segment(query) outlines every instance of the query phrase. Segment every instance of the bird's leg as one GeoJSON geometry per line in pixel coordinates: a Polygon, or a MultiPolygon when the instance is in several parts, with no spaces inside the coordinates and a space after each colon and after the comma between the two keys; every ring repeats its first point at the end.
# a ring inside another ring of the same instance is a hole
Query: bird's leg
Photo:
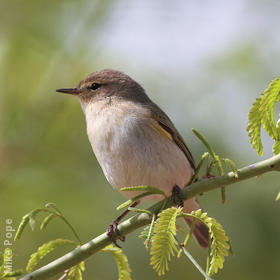
{"type": "Polygon", "coordinates": [[[213,167],[216,162],[214,159],[213,161],[211,161],[210,165],[206,167],[206,172],[204,176],[201,177],[204,179],[214,178],[215,176],[211,174],[211,171],[213,167]]]}
{"type": "MultiPolygon", "coordinates": [[[[119,223],[130,211],[127,209],[118,217],[110,224],[106,231],[107,235],[114,245],[120,248],[122,248],[116,243],[117,237],[122,241],[125,241],[125,236],[122,236],[119,231],[118,229],[118,225],[119,223]]],[[[132,208],[136,207],[139,203],[140,201],[138,200],[131,204],[130,207],[132,208]]]]}
{"type": "Polygon", "coordinates": [[[184,207],[184,203],[182,193],[182,189],[177,185],[175,185],[172,190],[172,201],[177,205],[181,207],[184,207]]]}

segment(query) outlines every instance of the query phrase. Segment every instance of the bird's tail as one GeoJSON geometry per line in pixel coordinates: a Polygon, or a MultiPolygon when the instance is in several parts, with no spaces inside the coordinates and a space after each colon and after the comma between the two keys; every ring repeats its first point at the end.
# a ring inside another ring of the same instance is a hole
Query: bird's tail
{"type": "MultiPolygon", "coordinates": [[[[209,234],[208,227],[203,223],[197,220],[194,228],[193,233],[197,241],[202,248],[207,248],[209,244],[209,234]]],[[[184,205],[183,212],[189,213],[192,211],[193,211],[197,210],[201,208],[196,199],[194,198],[193,198],[186,201],[185,201],[184,205]]],[[[194,219],[190,218],[184,218],[186,222],[190,227],[194,219]]]]}

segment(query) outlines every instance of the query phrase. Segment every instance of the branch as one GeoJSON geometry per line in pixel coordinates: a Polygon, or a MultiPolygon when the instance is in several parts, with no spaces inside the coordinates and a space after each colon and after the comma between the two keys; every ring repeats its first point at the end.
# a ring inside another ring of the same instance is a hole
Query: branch
{"type": "MultiPolygon", "coordinates": [[[[219,188],[222,186],[233,184],[272,171],[280,171],[280,154],[265,160],[255,163],[238,170],[238,177],[237,179],[232,171],[222,176],[197,181],[183,190],[183,198],[186,200],[199,194],[219,188]]],[[[20,280],[50,279],[50,277],[62,272],[71,267],[79,263],[102,249],[111,243],[106,233],[103,233],[80,247],[70,252],[56,260],[21,278],[20,280]]],[[[119,224],[118,228],[123,236],[141,227],[150,223],[151,217],[145,213],[141,213],[130,218],[119,224]]],[[[162,201],[155,204],[147,210],[157,214],[162,209],[162,201]]],[[[169,197],[165,206],[167,208],[173,205],[171,198],[169,197]]]]}

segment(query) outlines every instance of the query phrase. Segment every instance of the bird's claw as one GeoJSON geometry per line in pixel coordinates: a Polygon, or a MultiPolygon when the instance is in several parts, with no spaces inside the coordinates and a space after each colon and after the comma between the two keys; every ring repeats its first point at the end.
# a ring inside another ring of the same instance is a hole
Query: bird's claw
{"type": "Polygon", "coordinates": [[[117,221],[113,221],[109,226],[106,231],[107,235],[110,240],[116,247],[120,248],[122,247],[118,245],[116,241],[119,239],[124,242],[125,240],[125,236],[122,236],[119,230],[118,229],[118,223],[117,221]]]}
{"type": "Polygon", "coordinates": [[[177,205],[181,207],[184,207],[184,203],[182,194],[182,190],[179,186],[175,185],[172,190],[172,201],[177,205]]]}

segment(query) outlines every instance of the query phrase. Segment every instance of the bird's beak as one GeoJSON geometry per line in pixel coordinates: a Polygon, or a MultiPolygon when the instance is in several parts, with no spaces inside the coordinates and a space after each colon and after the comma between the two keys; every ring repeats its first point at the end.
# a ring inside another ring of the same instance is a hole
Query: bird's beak
{"type": "Polygon", "coordinates": [[[67,88],[57,89],[56,92],[59,92],[69,94],[75,95],[80,93],[81,92],[80,89],[79,89],[76,87],[72,88],[67,88]]]}

